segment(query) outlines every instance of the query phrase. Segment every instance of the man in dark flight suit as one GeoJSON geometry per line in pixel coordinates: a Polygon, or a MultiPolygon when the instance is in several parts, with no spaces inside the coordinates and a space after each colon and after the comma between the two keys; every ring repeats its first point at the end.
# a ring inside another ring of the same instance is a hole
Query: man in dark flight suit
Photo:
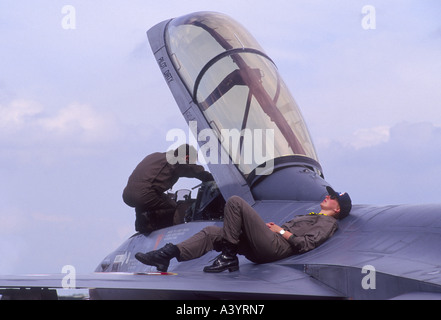
{"type": "Polygon", "coordinates": [[[180,177],[196,178],[204,182],[213,180],[212,174],[208,172],[201,166],[195,164],[197,156],[197,151],[192,147],[187,144],[173,150],[163,153],[154,153],[144,158],[133,171],[123,192],[123,200],[129,206],[135,208],[136,216],[135,227],[136,231],[143,233],[149,233],[155,230],[173,225],[173,219],[177,204],[164,193],[173,187],[180,177]]]}
{"type": "Polygon", "coordinates": [[[188,239],[176,245],[168,244],[160,249],[145,253],[140,253],[135,254],[136,259],[147,265],[154,266],[160,271],[167,271],[171,259],[175,258],[179,261],[186,261],[198,258],[212,250],[222,251],[212,265],[204,268],[204,272],[215,273],[227,270],[231,272],[239,269],[237,254],[241,254],[251,261],[257,263],[266,263],[276,261],[297,254],[301,254],[311,250],[321,245],[334,234],[338,227],[337,221],[345,218],[350,213],[352,206],[351,199],[347,193],[337,193],[332,188],[327,187],[329,195],[320,203],[321,211],[317,213],[312,213],[302,216],[298,216],[280,226],[271,222],[265,223],[257,212],[246,202],[241,198],[236,196],[232,197],[227,201],[224,212],[224,222],[223,227],[209,226],[188,239]]]}

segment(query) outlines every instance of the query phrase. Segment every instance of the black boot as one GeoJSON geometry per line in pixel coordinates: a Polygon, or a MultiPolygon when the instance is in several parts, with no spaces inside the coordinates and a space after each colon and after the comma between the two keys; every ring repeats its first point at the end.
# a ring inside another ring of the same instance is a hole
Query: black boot
{"type": "Polygon", "coordinates": [[[170,243],[162,248],[157,250],[145,253],[136,253],[135,256],[136,259],[144,264],[156,267],[158,271],[163,272],[167,272],[170,262],[171,258],[178,258],[180,254],[178,247],[170,243]]]}
{"type": "Polygon", "coordinates": [[[224,240],[222,242],[222,252],[215,260],[211,266],[205,267],[203,271],[209,273],[219,273],[224,271],[228,269],[230,273],[239,270],[239,264],[237,256],[237,245],[232,244],[224,240]]]}
{"type": "Polygon", "coordinates": [[[146,211],[136,210],[135,230],[140,233],[146,234],[150,234],[152,232],[157,229],[155,224],[154,221],[155,220],[152,214],[146,211]]]}

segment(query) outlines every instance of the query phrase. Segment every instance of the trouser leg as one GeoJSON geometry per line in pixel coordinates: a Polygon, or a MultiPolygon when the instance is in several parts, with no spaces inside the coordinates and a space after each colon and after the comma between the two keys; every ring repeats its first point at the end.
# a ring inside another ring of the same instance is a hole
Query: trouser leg
{"type": "Polygon", "coordinates": [[[243,231],[253,237],[255,232],[259,234],[266,231],[267,228],[265,223],[253,208],[245,201],[242,198],[234,196],[228,200],[225,207],[224,214],[223,238],[233,244],[238,244],[243,231]]]}
{"type": "Polygon", "coordinates": [[[222,251],[222,240],[238,246],[238,253],[244,255],[250,260],[257,263],[264,263],[273,261],[287,257],[295,253],[288,242],[281,236],[271,231],[255,210],[239,197],[232,197],[227,202],[224,213],[224,224],[223,228],[212,226],[205,228],[190,238],[177,245],[181,253],[180,257],[180,261],[185,261],[198,258],[212,250],[222,251]]]}
{"type": "Polygon", "coordinates": [[[227,202],[225,208],[224,217],[223,238],[233,244],[239,244],[239,253],[244,255],[250,260],[254,262],[261,263],[269,262],[284,258],[293,254],[293,250],[287,241],[278,234],[271,231],[257,212],[245,201],[239,197],[232,197],[227,202]]]}
{"type": "Polygon", "coordinates": [[[136,214],[137,220],[135,223],[136,227],[141,230],[150,232],[167,227],[172,226],[177,204],[164,193],[159,193],[153,192],[146,195],[143,199],[143,203],[136,207],[136,214]]]}
{"type": "Polygon", "coordinates": [[[219,251],[221,250],[222,236],[222,228],[214,226],[210,226],[205,228],[188,239],[176,245],[180,249],[180,254],[179,261],[186,261],[198,258],[202,256],[208,252],[214,250],[219,251]]]}

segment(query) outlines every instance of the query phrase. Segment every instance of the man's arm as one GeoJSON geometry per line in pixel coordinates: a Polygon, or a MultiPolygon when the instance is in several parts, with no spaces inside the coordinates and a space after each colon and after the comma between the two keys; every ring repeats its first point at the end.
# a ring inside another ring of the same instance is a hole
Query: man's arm
{"type": "Polygon", "coordinates": [[[175,168],[175,172],[179,177],[196,178],[202,181],[203,182],[209,181],[213,181],[214,180],[212,174],[204,169],[204,167],[199,165],[193,164],[180,164],[175,168]]]}
{"type": "MultiPolygon", "coordinates": [[[[311,227],[311,229],[302,236],[296,236],[289,231],[285,231],[282,236],[294,247],[301,253],[307,252],[317,247],[331,237],[338,228],[337,222],[333,223],[329,223],[324,225],[311,227]]],[[[278,233],[284,229],[279,226],[271,222],[266,224],[273,232],[278,233]]]]}
{"type": "MultiPolygon", "coordinates": [[[[270,229],[272,231],[280,234],[280,231],[284,230],[284,229],[277,225],[272,222],[266,224],[270,229]]],[[[290,232],[285,230],[286,231],[282,234],[281,234],[284,239],[288,240],[294,235],[290,232]]]]}

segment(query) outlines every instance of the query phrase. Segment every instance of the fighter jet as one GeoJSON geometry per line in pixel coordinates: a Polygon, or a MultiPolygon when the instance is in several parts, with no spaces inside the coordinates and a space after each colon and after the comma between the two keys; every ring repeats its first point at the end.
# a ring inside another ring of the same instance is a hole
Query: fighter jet
{"type": "MultiPolygon", "coordinates": [[[[282,224],[296,216],[319,210],[319,204],[328,193],[326,187],[331,186],[326,180],[313,143],[299,108],[281,77],[275,63],[247,30],[240,24],[226,15],[213,12],[198,12],[161,22],[146,33],[160,70],[194,136],[215,180],[200,185],[194,200],[190,191],[173,195],[183,209],[182,218],[176,225],[147,234],[135,234],[101,262],[93,274],[76,276],[76,288],[90,288],[91,299],[409,299],[441,299],[441,205],[395,205],[391,206],[353,205],[350,216],[339,222],[339,228],[332,238],[314,250],[271,263],[255,264],[241,256],[239,271],[214,274],[204,273],[203,269],[219,253],[213,252],[195,260],[179,263],[173,259],[167,272],[159,272],[153,267],[146,266],[135,259],[135,253],[154,250],[168,243],[178,243],[210,225],[222,226],[223,208],[226,200],[235,195],[243,198],[262,216],[263,220],[282,224]]],[[[43,298],[54,297],[47,289],[60,287],[64,275],[48,275],[37,277],[0,277],[0,294],[11,299],[21,295],[11,288],[32,288],[31,292],[43,298]]]]}

